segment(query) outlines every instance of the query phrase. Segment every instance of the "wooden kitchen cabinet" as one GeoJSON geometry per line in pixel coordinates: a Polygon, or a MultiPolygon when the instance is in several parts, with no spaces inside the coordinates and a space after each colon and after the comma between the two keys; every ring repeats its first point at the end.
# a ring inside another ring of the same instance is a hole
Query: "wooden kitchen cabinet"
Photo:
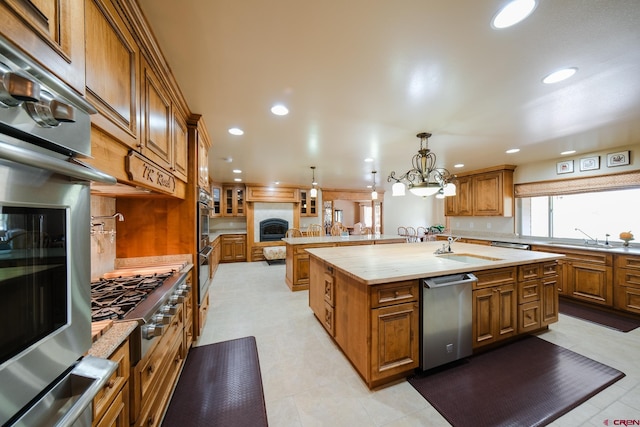
{"type": "Polygon", "coordinates": [[[614,308],[633,313],[640,314],[640,256],[624,255],[615,255],[614,295],[614,308]]]}
{"type": "Polygon", "coordinates": [[[91,116],[92,124],[115,138],[130,148],[135,149],[140,145],[140,105],[139,101],[140,65],[140,49],[125,19],[112,0],[86,0],[85,9],[86,28],[85,32],[86,66],[86,96],[99,112],[91,116]]]}
{"type": "Polygon", "coordinates": [[[456,196],[449,196],[445,198],[445,216],[468,216],[473,215],[473,205],[472,182],[472,176],[463,176],[456,179],[455,183],[456,185],[456,196]]]}
{"type": "Polygon", "coordinates": [[[220,262],[237,262],[246,261],[246,235],[242,234],[228,234],[221,236],[220,251],[221,249],[220,262]]]}
{"type": "Polygon", "coordinates": [[[36,61],[81,94],[85,94],[85,9],[85,0],[41,0],[35,1],[7,0],[0,2],[0,17],[2,21],[0,28],[0,33],[36,61]]]}
{"type": "Polygon", "coordinates": [[[557,262],[550,262],[548,263],[539,263],[523,265],[518,267],[518,334],[534,331],[558,321],[558,311],[557,262]]]}
{"type": "Polygon", "coordinates": [[[217,185],[212,185],[211,190],[212,204],[210,214],[211,217],[220,217],[222,214],[222,188],[217,185]]]}
{"type": "Polygon", "coordinates": [[[473,349],[490,344],[515,336],[518,330],[517,312],[518,308],[518,301],[516,288],[517,276],[517,269],[512,267],[483,271],[475,273],[478,280],[473,289],[472,319],[473,325],[473,349]]]}
{"type": "Polygon", "coordinates": [[[310,197],[310,193],[306,190],[300,190],[300,216],[307,217],[314,217],[318,216],[317,205],[317,197],[313,198],[310,197]]]}
{"type": "Polygon", "coordinates": [[[237,186],[223,186],[223,216],[228,217],[243,217],[246,215],[245,210],[245,186],[235,185],[237,186]]]}
{"type": "Polygon", "coordinates": [[[311,285],[309,289],[309,305],[322,325],[332,337],[370,388],[386,383],[394,379],[404,377],[419,366],[419,335],[418,280],[367,286],[340,271],[335,271],[332,267],[312,256],[310,263],[311,285]]]}
{"type": "Polygon", "coordinates": [[[175,104],[172,110],[172,124],[171,128],[172,142],[172,153],[170,170],[176,178],[181,180],[184,182],[188,182],[188,127],[185,119],[186,113],[180,112],[175,104]]]}
{"type": "Polygon", "coordinates": [[[184,329],[184,304],[176,304],[176,311],[172,316],[163,334],[152,347],[133,368],[133,381],[131,389],[131,406],[130,417],[131,425],[138,427],[152,427],[159,426],[184,361],[183,351],[184,329]]]}
{"type": "Polygon", "coordinates": [[[445,199],[445,215],[450,216],[495,216],[512,217],[514,212],[514,201],[513,172],[516,167],[508,164],[456,176],[456,196],[450,196],[445,199]]]}
{"type": "Polygon", "coordinates": [[[93,400],[93,421],[92,425],[95,427],[124,427],[129,425],[129,378],[130,370],[129,347],[129,340],[127,339],[109,356],[109,360],[118,364],[116,370],[103,387],[96,395],[93,400]]]}
{"type": "Polygon", "coordinates": [[[141,59],[141,95],[142,113],[141,118],[142,134],[141,143],[138,148],[143,155],[164,169],[170,170],[172,166],[172,145],[171,124],[173,119],[172,114],[172,102],[167,89],[147,59],[142,54],[141,59]]]}

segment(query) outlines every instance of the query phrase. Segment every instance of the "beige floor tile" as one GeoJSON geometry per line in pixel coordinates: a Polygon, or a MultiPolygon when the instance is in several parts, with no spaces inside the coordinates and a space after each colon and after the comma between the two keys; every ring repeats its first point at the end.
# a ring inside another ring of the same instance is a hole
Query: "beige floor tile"
{"type": "MultiPolygon", "coordinates": [[[[291,292],[285,282],[285,266],[258,262],[221,264],[210,287],[210,308],[203,334],[196,345],[200,345],[247,336],[256,336],[269,422],[272,427],[349,426],[383,426],[387,427],[448,426],[446,420],[405,381],[373,391],[369,390],[346,358],[315,318],[308,305],[308,291],[291,292]]],[[[552,423],[556,427],[603,426],[605,420],[626,419],[640,420],[640,329],[625,334],[561,314],[560,321],[537,336],[623,371],[626,377],[552,423]]]]}

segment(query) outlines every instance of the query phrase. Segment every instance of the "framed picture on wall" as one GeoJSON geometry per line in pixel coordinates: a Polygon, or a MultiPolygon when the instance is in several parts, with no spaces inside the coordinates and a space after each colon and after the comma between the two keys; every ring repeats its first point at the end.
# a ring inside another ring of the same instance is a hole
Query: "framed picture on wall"
{"type": "Polygon", "coordinates": [[[600,156],[592,156],[594,157],[589,157],[580,159],[580,170],[583,171],[596,170],[600,168],[600,156]]]}
{"type": "Polygon", "coordinates": [[[570,173],[574,172],[574,162],[573,160],[569,160],[567,161],[562,161],[557,163],[557,174],[561,174],[570,173]]]}
{"type": "Polygon", "coordinates": [[[622,151],[619,152],[607,154],[607,167],[612,167],[626,165],[630,164],[630,151],[622,151]]]}

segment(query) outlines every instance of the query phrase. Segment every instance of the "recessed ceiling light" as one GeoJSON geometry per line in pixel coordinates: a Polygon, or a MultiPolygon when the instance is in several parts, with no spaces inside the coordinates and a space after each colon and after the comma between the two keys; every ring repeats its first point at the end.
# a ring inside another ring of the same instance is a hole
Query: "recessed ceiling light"
{"type": "Polygon", "coordinates": [[[240,182],[243,180],[240,178],[235,178],[234,181],[236,182],[240,182]]]}
{"type": "Polygon", "coordinates": [[[242,170],[238,169],[234,169],[232,172],[236,174],[242,173],[242,170]]]}
{"type": "Polygon", "coordinates": [[[236,127],[228,129],[228,132],[233,135],[239,136],[244,134],[244,131],[238,128],[234,128],[236,127]]]}
{"type": "Polygon", "coordinates": [[[284,105],[280,104],[276,104],[271,108],[271,112],[276,115],[283,116],[288,114],[289,112],[289,110],[284,105]]]}
{"type": "Polygon", "coordinates": [[[520,151],[520,149],[516,148],[507,150],[506,151],[505,153],[510,154],[516,153],[520,151]]]}
{"type": "Polygon", "coordinates": [[[565,68],[554,72],[546,76],[542,81],[546,84],[551,84],[559,82],[569,78],[574,75],[577,71],[577,67],[572,67],[568,68],[565,68]]]}
{"type": "Polygon", "coordinates": [[[561,155],[566,155],[573,154],[577,151],[575,150],[566,150],[568,151],[564,151],[559,154],[561,155]]]}
{"type": "Polygon", "coordinates": [[[491,22],[491,26],[496,29],[503,29],[514,25],[520,22],[529,16],[535,8],[537,3],[535,0],[513,0],[503,7],[494,17],[491,22]]]}
{"type": "Polygon", "coordinates": [[[273,184],[278,185],[281,183],[279,181],[274,181],[276,182],[273,184]]]}
{"type": "Polygon", "coordinates": [[[464,164],[460,163],[459,164],[455,164],[454,167],[456,168],[460,168],[464,167],[464,164]]]}
{"type": "Polygon", "coordinates": [[[231,163],[233,161],[232,157],[225,157],[223,160],[228,163],[231,163]]]}

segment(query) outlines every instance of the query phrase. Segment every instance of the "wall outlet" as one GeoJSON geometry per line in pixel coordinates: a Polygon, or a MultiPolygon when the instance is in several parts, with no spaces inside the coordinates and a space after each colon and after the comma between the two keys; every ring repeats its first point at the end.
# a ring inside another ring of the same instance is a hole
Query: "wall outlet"
{"type": "Polygon", "coordinates": [[[470,229],[474,228],[474,223],[472,222],[469,223],[469,227],[470,229]]]}
{"type": "Polygon", "coordinates": [[[491,229],[491,223],[487,223],[486,226],[487,229],[491,229]]]}

